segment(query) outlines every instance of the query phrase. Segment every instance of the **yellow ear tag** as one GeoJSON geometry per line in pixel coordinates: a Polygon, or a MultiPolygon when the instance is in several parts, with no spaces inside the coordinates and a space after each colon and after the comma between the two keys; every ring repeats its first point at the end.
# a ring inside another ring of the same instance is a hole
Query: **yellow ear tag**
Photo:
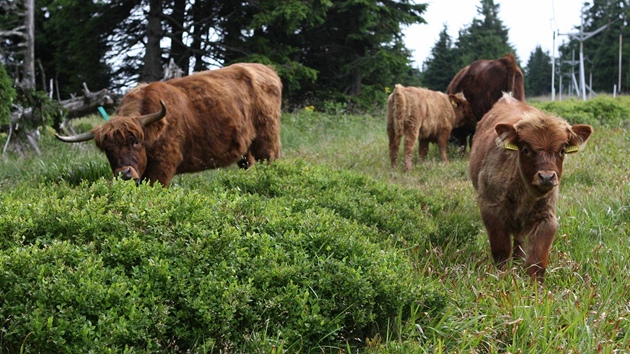
{"type": "Polygon", "coordinates": [[[574,145],[573,145],[566,147],[566,153],[574,153],[579,151],[579,150],[578,146],[574,145]]]}
{"type": "Polygon", "coordinates": [[[505,148],[506,149],[511,150],[518,151],[518,146],[509,142],[505,142],[504,146],[505,148]]]}

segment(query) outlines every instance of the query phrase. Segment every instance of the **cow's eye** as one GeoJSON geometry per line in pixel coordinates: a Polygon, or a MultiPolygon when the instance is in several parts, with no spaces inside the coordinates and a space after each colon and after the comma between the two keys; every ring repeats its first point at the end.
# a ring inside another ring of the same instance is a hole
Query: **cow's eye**
{"type": "Polygon", "coordinates": [[[522,153],[528,156],[532,155],[531,154],[531,151],[529,147],[525,146],[523,146],[521,152],[522,150],[522,153]]]}
{"type": "Polygon", "coordinates": [[[131,136],[127,138],[127,142],[128,146],[137,147],[139,143],[138,141],[135,137],[131,136]]]}

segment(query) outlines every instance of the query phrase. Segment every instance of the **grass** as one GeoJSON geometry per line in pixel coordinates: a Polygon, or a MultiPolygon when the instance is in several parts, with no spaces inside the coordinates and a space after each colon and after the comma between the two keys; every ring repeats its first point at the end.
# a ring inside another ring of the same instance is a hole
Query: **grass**
{"type": "MultiPolygon", "coordinates": [[[[429,211],[436,229],[429,243],[416,242],[413,234],[382,245],[401,249],[412,265],[414,281],[428,283],[448,299],[442,312],[425,314],[412,308],[411,314],[394,317],[384,335],[360,339],[363,344],[358,346],[339,343],[339,347],[318,351],[388,353],[617,353],[630,351],[630,204],[629,200],[630,186],[628,116],[611,126],[599,125],[584,150],[566,158],[557,214],[560,224],[553,247],[544,286],[540,287],[530,281],[517,262],[500,272],[491,262],[485,231],[479,217],[473,188],[468,178],[466,158],[449,149],[449,163],[440,163],[436,147],[431,145],[428,160],[420,164],[415,155],[413,171],[405,172],[401,165],[392,170],[389,163],[384,114],[334,116],[305,110],[282,116],[283,162],[325,166],[331,170],[352,172],[348,177],[364,176],[399,189],[401,201],[406,193],[417,193],[431,202],[429,211]]],[[[67,145],[55,142],[49,133],[43,135],[44,154],[23,159],[14,156],[4,157],[0,165],[0,189],[33,184],[32,193],[37,193],[37,184],[67,183],[81,189],[80,180],[93,181],[109,177],[110,172],[105,157],[91,144],[67,145]]],[[[171,188],[192,190],[221,175],[221,171],[208,171],[203,173],[177,176],[171,188]]],[[[359,211],[349,212],[345,217],[358,223],[365,223],[370,213],[359,211]]],[[[271,352],[293,351],[280,342],[271,352]]],[[[367,209],[371,201],[356,204],[367,209]]],[[[254,338],[253,342],[265,342],[265,338],[254,338]]],[[[372,211],[379,212],[378,205],[372,211]]]]}

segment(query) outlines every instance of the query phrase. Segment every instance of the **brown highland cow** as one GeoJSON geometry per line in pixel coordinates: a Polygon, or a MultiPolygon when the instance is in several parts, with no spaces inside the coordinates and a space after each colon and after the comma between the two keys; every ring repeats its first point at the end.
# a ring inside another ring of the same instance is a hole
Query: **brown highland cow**
{"type": "Polygon", "coordinates": [[[478,202],[482,219],[487,231],[494,261],[502,268],[510,257],[525,259],[525,266],[528,274],[542,283],[555,233],[558,227],[556,208],[565,154],[577,152],[589,138],[593,131],[592,126],[580,124],[571,125],[562,119],[545,113],[506,93],[480,121],[474,136],[469,164],[469,170],[473,185],[478,192],[478,202]]]}
{"type": "Polygon", "coordinates": [[[175,174],[195,172],[228,166],[236,163],[245,169],[259,160],[273,161],[281,156],[280,130],[282,83],[273,68],[264,65],[251,63],[240,63],[219,69],[200,72],[185,77],[139,85],[125,95],[115,115],[110,120],[88,132],[68,137],[56,135],[62,141],[72,143],[94,139],[96,146],[106,154],[114,175],[127,180],[158,182],[167,187],[175,174]]]}

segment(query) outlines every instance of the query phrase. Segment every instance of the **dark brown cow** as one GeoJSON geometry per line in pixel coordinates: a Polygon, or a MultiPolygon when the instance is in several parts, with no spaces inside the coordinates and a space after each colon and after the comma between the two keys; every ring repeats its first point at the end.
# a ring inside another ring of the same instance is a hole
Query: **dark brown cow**
{"type": "Polygon", "coordinates": [[[470,120],[474,120],[467,100],[461,93],[448,95],[444,93],[416,87],[404,87],[396,84],[394,91],[388,98],[387,127],[391,165],[395,168],[401,138],[404,134],[404,149],[405,167],[407,171],[411,170],[412,154],[416,141],[419,141],[419,155],[422,161],[428,153],[429,142],[436,142],[439,147],[442,161],[447,161],[446,150],[449,136],[452,129],[463,125],[470,120]]]}
{"type": "Polygon", "coordinates": [[[594,132],[591,126],[581,124],[569,125],[565,120],[545,113],[506,94],[483,118],[478,124],[471,150],[469,170],[473,185],[477,191],[481,216],[488,234],[492,255],[496,263],[502,268],[510,257],[525,259],[525,266],[528,274],[542,282],[554,236],[557,229],[556,206],[565,154],[577,152],[594,132]]]}
{"type": "Polygon", "coordinates": [[[124,96],[116,113],[110,120],[89,132],[70,137],[56,136],[64,142],[77,142],[94,139],[98,148],[105,152],[115,176],[120,175],[123,179],[146,180],[152,184],[157,181],[166,187],[175,174],[187,173],[228,166],[236,162],[242,167],[246,167],[258,160],[275,160],[281,154],[280,129],[282,83],[274,70],[264,64],[242,63],[215,70],[200,72],[186,77],[139,85],[124,96]]]}
{"type": "MultiPolygon", "coordinates": [[[[470,103],[473,112],[478,122],[502,96],[504,92],[511,92],[514,97],[521,101],[525,102],[525,95],[523,74],[516,62],[514,55],[510,53],[499,59],[493,60],[478,60],[460,70],[452,80],[447,89],[448,94],[462,92],[470,103]]],[[[454,129],[451,135],[452,139],[456,141],[462,152],[465,152],[468,141],[475,131],[475,124],[471,124],[454,129]]]]}

